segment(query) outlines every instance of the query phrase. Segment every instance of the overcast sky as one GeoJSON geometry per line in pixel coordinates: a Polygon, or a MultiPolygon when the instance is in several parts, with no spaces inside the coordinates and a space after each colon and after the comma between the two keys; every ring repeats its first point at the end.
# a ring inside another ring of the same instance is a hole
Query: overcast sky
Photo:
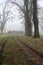
{"type": "MultiPolygon", "coordinates": [[[[11,30],[22,30],[23,32],[24,28],[24,26],[25,25],[21,24],[21,20],[16,16],[16,18],[15,16],[13,21],[9,21],[7,22],[5,28],[6,26],[5,30],[6,28],[6,31],[11,30]]],[[[15,8],[17,7],[13,8],[12,8],[11,12],[14,12],[14,15],[18,14],[17,10],[15,8]]],[[[39,0],[38,5],[39,3],[39,6],[43,7],[43,0],[39,0]]],[[[0,5],[3,4],[4,4],[5,0],[0,0],[0,5]]],[[[2,5],[0,8],[0,11],[2,11],[2,5]]]]}

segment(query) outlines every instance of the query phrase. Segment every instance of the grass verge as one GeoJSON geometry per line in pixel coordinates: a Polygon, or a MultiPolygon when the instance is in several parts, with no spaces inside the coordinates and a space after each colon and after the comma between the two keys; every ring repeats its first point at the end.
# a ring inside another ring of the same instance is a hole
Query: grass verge
{"type": "Polygon", "coordinates": [[[40,52],[43,52],[43,38],[35,38],[24,36],[20,36],[22,37],[18,37],[24,42],[26,43],[24,44],[26,44],[40,52]]]}

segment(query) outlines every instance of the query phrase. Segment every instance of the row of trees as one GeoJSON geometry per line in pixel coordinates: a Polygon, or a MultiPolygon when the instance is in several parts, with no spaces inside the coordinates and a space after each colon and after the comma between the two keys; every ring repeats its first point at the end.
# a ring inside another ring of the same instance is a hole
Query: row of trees
{"type": "MultiPolygon", "coordinates": [[[[6,6],[8,5],[9,1],[10,3],[18,6],[21,13],[22,12],[23,13],[22,18],[24,17],[25,25],[25,35],[28,36],[32,36],[32,28],[33,30],[32,26],[34,25],[34,37],[40,37],[39,33],[39,29],[38,16],[37,4],[37,0],[22,0],[23,2],[23,6],[20,5],[22,4],[17,3],[20,1],[16,0],[12,1],[13,0],[7,0],[4,7],[3,11],[3,15],[1,15],[3,20],[1,22],[1,33],[3,33],[3,30],[6,22],[7,22],[9,18],[10,8],[8,11],[4,11],[6,10],[6,6]],[[7,4],[7,2],[8,2],[8,3],[7,4]]],[[[20,12],[19,14],[21,14],[20,12]]],[[[0,18],[1,20],[1,16],[0,18]]],[[[11,6],[11,8],[12,8],[12,7],[11,6]]]]}
{"type": "Polygon", "coordinates": [[[23,0],[24,6],[22,8],[17,2],[13,2],[11,1],[12,4],[16,4],[20,9],[23,13],[24,14],[25,24],[25,35],[28,36],[32,36],[32,21],[34,25],[34,37],[40,37],[39,34],[39,29],[38,22],[38,18],[37,5],[37,0],[23,0]]]}

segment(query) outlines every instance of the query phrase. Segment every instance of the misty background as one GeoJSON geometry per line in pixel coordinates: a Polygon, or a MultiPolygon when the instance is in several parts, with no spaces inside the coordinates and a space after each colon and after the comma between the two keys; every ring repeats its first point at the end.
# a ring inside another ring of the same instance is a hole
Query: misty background
{"type": "MultiPolygon", "coordinates": [[[[6,12],[10,10],[8,17],[8,19],[6,23],[5,24],[3,32],[7,33],[9,31],[21,31],[25,32],[25,30],[24,19],[22,17],[22,19],[18,17],[22,14],[23,14],[23,13],[19,11],[19,7],[18,6],[11,3],[10,4],[10,0],[0,0],[0,15],[3,15],[3,10],[6,2],[7,5],[6,6],[5,12],[6,10],[6,12]],[[8,3],[7,4],[7,2],[8,2],[8,3]],[[19,15],[19,13],[20,13],[20,14],[19,15]]],[[[43,21],[43,13],[42,15],[43,11],[43,0],[38,0],[38,7],[40,11],[39,14],[39,24],[40,30],[40,34],[43,34],[43,23],[42,25],[43,21]],[[41,9],[40,10],[40,8],[41,8],[41,9]],[[41,24],[41,22],[42,22],[42,23],[41,24]]],[[[18,1],[20,0],[17,0],[18,3],[22,6],[23,6],[23,4],[22,0],[18,1]]],[[[3,19],[2,16],[1,19],[3,19]]],[[[13,1],[15,0],[11,0],[13,1]]],[[[5,14],[5,16],[6,16],[6,15],[5,14]]],[[[1,21],[1,20],[0,19],[0,21],[1,21]]],[[[34,30],[34,29],[33,28],[33,30],[34,30]]]]}

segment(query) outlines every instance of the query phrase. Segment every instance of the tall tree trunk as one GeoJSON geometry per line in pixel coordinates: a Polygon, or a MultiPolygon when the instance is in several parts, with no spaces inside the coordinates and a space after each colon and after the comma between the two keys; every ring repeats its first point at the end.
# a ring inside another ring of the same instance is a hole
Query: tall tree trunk
{"type": "Polygon", "coordinates": [[[26,15],[25,18],[25,36],[27,36],[27,24],[26,15]]]}
{"type": "Polygon", "coordinates": [[[38,22],[38,18],[37,7],[37,0],[33,0],[33,16],[34,28],[34,37],[39,37],[39,29],[38,22]]]}
{"type": "Polygon", "coordinates": [[[28,36],[32,36],[32,26],[31,21],[29,15],[28,4],[28,0],[24,0],[25,12],[25,35],[28,36]]]}
{"type": "Polygon", "coordinates": [[[1,34],[3,34],[3,22],[1,22],[1,34]]]}

